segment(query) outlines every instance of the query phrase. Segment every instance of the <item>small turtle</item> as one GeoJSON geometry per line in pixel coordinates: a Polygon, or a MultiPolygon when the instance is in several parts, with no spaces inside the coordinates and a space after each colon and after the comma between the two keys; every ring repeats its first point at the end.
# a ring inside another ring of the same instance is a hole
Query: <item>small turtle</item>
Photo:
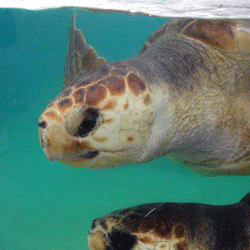
{"type": "Polygon", "coordinates": [[[63,87],[63,92],[52,101],[39,119],[39,136],[42,147],[49,160],[59,160],[67,165],[94,168],[113,167],[150,161],[164,155],[171,157],[184,164],[192,170],[202,174],[250,175],[250,24],[248,20],[213,20],[173,19],[163,25],[151,35],[136,57],[116,62],[107,62],[95,52],[91,46],[87,45],[81,31],[75,28],[75,16],[73,16],[70,32],[63,87]]]}
{"type": "Polygon", "coordinates": [[[88,240],[90,250],[199,250],[250,250],[250,193],[239,202],[231,205],[217,206],[193,203],[157,203],[140,205],[130,208],[119,210],[108,215],[100,218],[93,221],[89,234],[88,240]]]}

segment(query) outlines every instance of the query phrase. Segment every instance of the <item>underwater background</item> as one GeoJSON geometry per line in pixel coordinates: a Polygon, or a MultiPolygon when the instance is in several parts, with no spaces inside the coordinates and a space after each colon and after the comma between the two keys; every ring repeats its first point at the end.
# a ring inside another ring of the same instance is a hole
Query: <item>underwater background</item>
{"type": "MultiPolygon", "coordinates": [[[[96,170],[68,167],[59,162],[50,162],[45,156],[39,143],[38,134],[38,118],[53,98],[61,92],[70,21],[74,9],[54,9],[38,11],[32,11],[16,9],[0,9],[0,163],[1,175],[0,188],[1,192],[0,201],[0,250],[88,250],[87,237],[92,220],[119,209],[144,203],[157,202],[197,202],[218,205],[237,202],[250,191],[250,177],[225,176],[221,177],[206,177],[195,174],[170,159],[163,157],[149,163],[109,169],[96,170]]],[[[77,27],[81,29],[88,43],[95,48],[99,56],[103,56],[108,61],[114,61],[136,56],[146,40],[167,19],[144,16],[115,13],[104,13],[78,12],[77,17],[77,27]]]]}

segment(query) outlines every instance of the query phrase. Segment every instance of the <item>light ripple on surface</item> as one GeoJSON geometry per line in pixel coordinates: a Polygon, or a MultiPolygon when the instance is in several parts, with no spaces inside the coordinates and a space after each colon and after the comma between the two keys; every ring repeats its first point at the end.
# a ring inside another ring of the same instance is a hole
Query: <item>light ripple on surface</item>
{"type": "Polygon", "coordinates": [[[167,1],[163,0],[162,1],[158,0],[98,0],[94,1],[90,0],[81,1],[77,0],[40,0],[36,1],[22,0],[0,0],[0,7],[24,8],[27,9],[38,9],[55,8],[69,6],[67,7],[74,6],[97,11],[118,11],[127,12],[133,14],[145,14],[150,16],[171,17],[186,17],[209,18],[223,18],[246,19],[250,18],[250,4],[249,0],[240,0],[236,1],[230,0],[221,0],[217,1],[203,0],[171,0],[167,1]]]}

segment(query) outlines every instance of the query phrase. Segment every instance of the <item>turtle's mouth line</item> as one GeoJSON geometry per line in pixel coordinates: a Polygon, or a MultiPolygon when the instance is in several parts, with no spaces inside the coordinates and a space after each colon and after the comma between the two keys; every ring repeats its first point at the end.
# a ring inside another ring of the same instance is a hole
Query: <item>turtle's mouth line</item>
{"type": "Polygon", "coordinates": [[[92,151],[90,152],[84,153],[83,155],[75,157],[69,158],[67,159],[70,160],[78,160],[85,159],[89,160],[95,158],[99,153],[99,151],[92,151]]]}
{"type": "Polygon", "coordinates": [[[90,152],[81,156],[80,158],[87,159],[91,159],[96,157],[99,153],[99,151],[93,151],[91,152],[90,152]]]}

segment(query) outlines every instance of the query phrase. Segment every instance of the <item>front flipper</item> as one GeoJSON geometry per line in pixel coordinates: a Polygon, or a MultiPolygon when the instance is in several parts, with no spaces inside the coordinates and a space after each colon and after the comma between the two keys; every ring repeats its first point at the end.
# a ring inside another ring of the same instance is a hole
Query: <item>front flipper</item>
{"type": "Polygon", "coordinates": [[[62,91],[74,84],[75,80],[86,72],[106,62],[106,61],[103,57],[99,57],[93,47],[87,44],[84,37],[79,29],[76,29],[75,20],[76,12],[73,13],[71,22],[69,38],[65,67],[64,79],[62,91]]]}

